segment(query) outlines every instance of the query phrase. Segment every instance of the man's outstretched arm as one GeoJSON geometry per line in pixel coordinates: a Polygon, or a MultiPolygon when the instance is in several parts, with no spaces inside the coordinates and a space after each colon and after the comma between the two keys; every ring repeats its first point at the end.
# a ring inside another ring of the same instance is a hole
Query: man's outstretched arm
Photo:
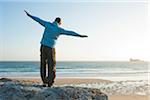
{"type": "Polygon", "coordinates": [[[45,27],[46,21],[43,20],[37,17],[30,15],[25,9],[24,11],[27,15],[28,16],[39,23],[43,26],[45,27]]]}
{"type": "Polygon", "coordinates": [[[86,35],[81,35],[73,31],[66,30],[62,28],[60,28],[60,33],[64,35],[68,35],[80,37],[89,37],[86,35]]]}

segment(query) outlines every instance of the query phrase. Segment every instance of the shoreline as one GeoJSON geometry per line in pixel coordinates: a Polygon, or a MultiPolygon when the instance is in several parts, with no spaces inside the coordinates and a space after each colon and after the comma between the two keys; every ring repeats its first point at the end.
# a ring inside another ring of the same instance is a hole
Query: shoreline
{"type": "MultiPolygon", "coordinates": [[[[54,87],[61,87],[66,86],[81,87],[83,88],[88,86],[88,88],[95,88],[94,85],[99,86],[101,86],[100,90],[104,93],[106,93],[108,96],[109,100],[148,100],[149,97],[150,99],[149,95],[145,95],[138,93],[140,94],[127,94],[125,93],[121,94],[113,93],[114,92],[119,90],[117,89],[121,88],[117,86],[122,86],[122,87],[126,86],[127,83],[127,86],[128,89],[128,85],[130,86],[131,83],[132,83],[132,81],[123,81],[125,82],[121,81],[124,83],[107,80],[99,79],[91,79],[79,78],[75,77],[77,78],[60,77],[55,79],[54,87]],[[113,87],[111,87],[113,85],[115,86],[113,87]],[[115,91],[114,90],[114,88],[116,88],[115,91]],[[129,83],[130,83],[129,85],[128,83],[129,83]],[[108,86],[109,86],[110,86],[109,88],[108,86]],[[103,88],[104,86],[105,88],[103,88]],[[107,90],[107,86],[108,88],[107,90]],[[112,94],[111,93],[112,91],[112,94]]],[[[24,84],[37,84],[41,85],[42,83],[41,79],[37,77],[31,77],[33,78],[25,77],[27,78],[23,77],[10,77],[12,78],[7,78],[15,81],[19,81],[24,84]]],[[[140,85],[142,83],[141,81],[140,85]]],[[[0,78],[1,80],[1,76],[0,78]]],[[[134,81],[133,82],[135,84],[134,81]]],[[[138,82],[140,82],[139,80],[138,82]]],[[[97,89],[99,89],[98,87],[97,89]]],[[[134,85],[133,86],[134,88],[134,85]]]]}
{"type": "MultiPolygon", "coordinates": [[[[114,81],[114,82],[117,81],[138,81],[143,80],[141,81],[145,80],[143,81],[148,81],[149,85],[150,83],[150,77],[146,76],[148,77],[143,78],[139,76],[140,77],[134,77],[134,80],[133,78],[125,77],[83,77],[85,76],[81,77],[77,77],[65,76],[59,77],[59,76],[55,78],[57,79],[90,79],[99,80],[114,81]]],[[[15,77],[17,76],[12,76],[10,77],[6,77],[5,78],[17,79],[41,79],[41,77],[30,77],[28,76],[29,77],[21,76],[17,77],[19,76],[15,77]]],[[[3,77],[1,77],[0,75],[0,78],[3,78],[5,77],[3,77]]]]}
{"type": "MultiPolygon", "coordinates": [[[[74,78],[68,77],[58,77],[60,78],[56,78],[55,81],[54,85],[58,85],[73,84],[83,84],[81,83],[87,84],[101,82],[108,82],[109,83],[113,81],[100,79],[87,78],[83,78],[73,77],[74,78]]],[[[14,80],[17,80],[29,83],[31,82],[36,83],[37,82],[38,83],[42,83],[42,82],[41,78],[37,77],[6,77],[6,78],[14,80]]],[[[1,80],[1,76],[0,78],[1,80]]]]}

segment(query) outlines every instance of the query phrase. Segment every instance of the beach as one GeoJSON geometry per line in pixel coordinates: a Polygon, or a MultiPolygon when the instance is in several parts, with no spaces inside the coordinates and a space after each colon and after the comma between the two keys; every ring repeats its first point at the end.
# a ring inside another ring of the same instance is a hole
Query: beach
{"type": "MultiPolygon", "coordinates": [[[[81,94],[77,94],[76,97],[84,97],[80,100],[92,100],[90,99],[82,99],[85,98],[91,98],[96,97],[95,95],[99,96],[101,93],[107,95],[108,99],[109,100],[149,100],[148,96],[150,95],[150,82],[148,82],[149,78],[150,71],[149,69],[148,62],[94,62],[75,62],[77,61],[71,62],[57,62],[56,69],[56,77],[55,82],[52,88],[47,88],[47,90],[46,91],[44,87],[41,88],[42,84],[42,82],[40,76],[40,62],[30,62],[32,61],[23,62],[15,61],[17,62],[12,62],[6,61],[8,62],[0,62],[0,78],[7,78],[5,82],[0,82],[0,85],[4,85],[3,90],[7,91],[7,89],[9,93],[9,89],[14,89],[14,87],[16,91],[19,91],[14,95],[19,95],[19,96],[15,96],[13,97],[18,97],[22,94],[26,95],[27,94],[23,91],[28,91],[29,97],[32,94],[34,98],[35,95],[30,91],[37,91],[35,92],[40,93],[41,97],[44,95],[51,93],[54,94],[51,96],[55,96],[58,94],[52,91],[60,91],[56,89],[59,89],[65,91],[69,89],[71,93],[72,90],[74,94],[78,93],[82,93],[81,94]],[[98,92],[94,93],[88,91],[93,91],[93,89],[97,89],[98,92]],[[41,93],[42,91],[45,91],[41,94],[41,93]],[[27,89],[28,90],[23,90],[27,88],[27,89]],[[19,90],[17,89],[19,86],[19,90]],[[10,82],[8,81],[11,80],[10,82]],[[90,89],[92,90],[87,90],[90,89]]],[[[0,91],[3,95],[5,92],[0,91]]],[[[14,94],[10,93],[10,96],[14,94]]],[[[66,94],[62,94],[65,96],[67,95],[66,94]]],[[[67,94],[68,95],[70,95],[70,93],[67,94]]],[[[9,95],[5,95],[5,96],[9,96],[9,95]]],[[[43,99],[38,99],[41,100],[43,99]]],[[[100,99],[95,99],[98,100],[100,99]]]]}
{"type": "MultiPolygon", "coordinates": [[[[63,77],[65,78],[56,78],[55,82],[54,87],[71,86],[76,87],[82,87],[95,88],[94,84],[100,85],[101,83],[102,85],[103,83],[104,88],[102,88],[96,87],[99,89],[104,93],[107,95],[108,95],[108,100],[149,100],[149,92],[147,86],[139,85],[140,83],[138,84],[139,80],[137,83],[137,87],[136,85],[135,88],[141,88],[138,90],[134,89],[130,89],[131,93],[128,93],[129,90],[123,91],[121,93],[122,88],[126,86],[125,83],[129,83],[130,82],[130,84],[132,84],[131,81],[124,81],[125,82],[121,81],[117,82],[117,83],[113,81],[100,79],[96,79],[82,78],[69,78],[63,77]],[[119,83],[122,84],[122,87],[120,87],[115,86],[115,85],[119,83]],[[114,85],[114,86],[113,88],[112,85],[113,83],[114,85]],[[108,85],[111,85],[109,88],[108,85]],[[143,91],[143,94],[139,92],[142,92],[143,91]],[[143,90],[140,90],[142,89],[143,87],[143,90]],[[105,85],[106,83],[106,86],[104,86],[105,85]],[[119,87],[120,89],[120,91],[119,90],[119,87]],[[119,91],[118,93],[117,91],[118,91],[119,91]]],[[[41,85],[42,83],[41,79],[39,78],[31,78],[27,77],[25,78],[8,78],[10,79],[20,81],[24,83],[37,84],[41,85]]],[[[130,86],[133,87],[135,86],[130,86]]]]}
{"type": "Polygon", "coordinates": [[[150,100],[150,57],[148,53],[150,49],[149,45],[150,41],[148,31],[148,18],[147,16],[148,0],[66,0],[40,0],[32,2],[32,0],[22,0],[22,3],[18,0],[0,0],[0,23],[1,21],[0,28],[0,100],[150,100]],[[57,79],[53,80],[54,76],[57,79]],[[51,85],[54,80],[54,83],[51,87],[51,85]],[[46,82],[50,83],[45,84],[46,82]]]}

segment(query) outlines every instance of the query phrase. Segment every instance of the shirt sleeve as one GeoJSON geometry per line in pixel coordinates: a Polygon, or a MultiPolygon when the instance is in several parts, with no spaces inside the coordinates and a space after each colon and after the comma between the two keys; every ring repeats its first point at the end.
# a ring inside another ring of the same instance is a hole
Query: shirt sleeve
{"type": "Polygon", "coordinates": [[[45,27],[46,25],[46,21],[43,20],[35,16],[33,16],[29,14],[28,16],[39,23],[43,26],[45,27]]]}
{"type": "Polygon", "coordinates": [[[75,36],[80,37],[81,35],[73,31],[66,30],[62,28],[59,29],[60,34],[65,35],[75,36]]]}

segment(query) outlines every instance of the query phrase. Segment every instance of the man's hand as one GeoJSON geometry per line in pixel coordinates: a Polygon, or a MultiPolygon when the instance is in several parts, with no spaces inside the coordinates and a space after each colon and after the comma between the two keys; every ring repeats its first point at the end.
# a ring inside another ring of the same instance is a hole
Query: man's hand
{"type": "Polygon", "coordinates": [[[29,13],[25,10],[24,11],[29,17],[29,13]]]}
{"type": "Polygon", "coordinates": [[[89,37],[86,35],[81,35],[79,36],[84,38],[85,37],[89,37]]]}

